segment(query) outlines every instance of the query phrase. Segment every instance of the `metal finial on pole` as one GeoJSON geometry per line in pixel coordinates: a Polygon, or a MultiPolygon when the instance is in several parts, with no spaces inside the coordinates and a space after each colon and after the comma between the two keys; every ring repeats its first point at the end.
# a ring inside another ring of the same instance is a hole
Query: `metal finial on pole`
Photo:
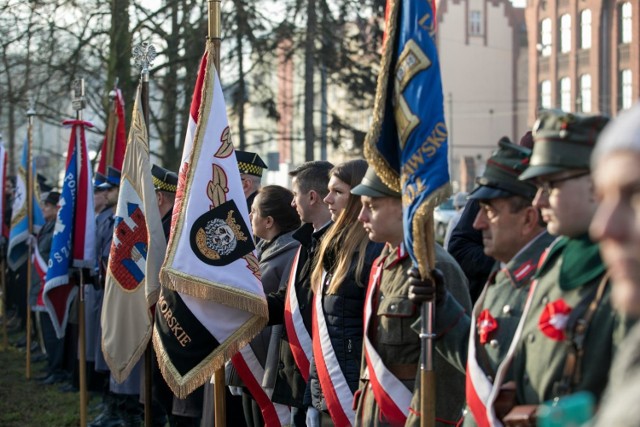
{"type": "MultiPolygon", "coordinates": [[[[149,98],[148,94],[149,80],[149,70],[153,61],[156,57],[156,51],[154,46],[147,42],[144,42],[139,45],[134,46],[132,50],[132,54],[136,66],[140,68],[141,76],[141,104],[147,135],[149,134],[149,98]]],[[[152,367],[153,353],[151,340],[150,339],[145,350],[144,361],[144,404],[145,410],[144,423],[145,427],[150,427],[153,425],[152,416],[152,390],[153,382],[152,367]]]]}
{"type": "MultiPolygon", "coordinates": [[[[79,377],[80,411],[80,426],[83,427],[87,425],[87,403],[86,364],[86,345],[85,328],[84,283],[82,272],[80,269],[79,280],[78,305],[78,321],[79,347],[78,351],[79,355],[79,377]]],[[[85,107],[86,103],[85,98],[85,90],[84,79],[80,78],[73,81],[72,86],[72,104],[73,108],[76,112],[76,120],[82,120],[82,111],[85,107]]],[[[81,153],[80,147],[76,147],[76,152],[81,153]]],[[[78,162],[83,161],[78,155],[78,162]]],[[[76,144],[80,143],[77,140],[76,144]]]]}
{"type": "Polygon", "coordinates": [[[133,47],[132,55],[134,56],[135,65],[141,69],[141,77],[143,82],[148,82],[149,70],[153,62],[157,55],[155,47],[151,44],[147,42],[144,42],[140,44],[133,47]]]}

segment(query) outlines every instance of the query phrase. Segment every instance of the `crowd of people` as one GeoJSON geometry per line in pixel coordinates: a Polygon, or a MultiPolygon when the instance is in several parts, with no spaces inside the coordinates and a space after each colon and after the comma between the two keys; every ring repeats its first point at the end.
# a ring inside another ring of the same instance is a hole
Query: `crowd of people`
{"type": "MultiPolygon", "coordinates": [[[[435,244],[435,263],[428,279],[416,271],[404,243],[402,194],[389,187],[364,159],[352,160],[336,165],[326,161],[308,161],[290,172],[291,189],[276,185],[260,186],[266,164],[254,153],[236,151],[268,305],[269,325],[249,344],[264,369],[262,384],[273,402],[290,408],[292,426],[419,426],[421,419],[421,399],[434,399],[436,426],[533,426],[546,417],[561,417],[559,425],[640,426],[638,363],[640,327],[634,325],[640,309],[640,103],[611,121],[604,116],[575,114],[552,110],[541,112],[533,128],[516,144],[503,137],[469,195],[448,236],[446,248],[435,244]],[[420,384],[421,305],[433,303],[435,396],[422,396],[420,384]]],[[[96,245],[100,268],[93,282],[85,285],[87,357],[90,389],[103,394],[102,410],[90,426],[135,426],[142,424],[141,366],[137,366],[122,384],[111,379],[101,349],[100,316],[120,178],[117,170],[111,168],[106,176],[97,175],[94,188],[97,230],[96,245]]],[[[184,399],[173,396],[154,362],[152,419],[156,426],[213,426],[213,387],[208,383],[184,399]]],[[[62,391],[77,390],[77,366],[76,319],[70,322],[65,339],[57,339],[45,312],[36,310],[41,284],[36,273],[30,298],[48,362],[41,384],[64,384],[62,391]]],[[[227,370],[227,425],[263,426],[261,407],[229,363],[227,370]]],[[[154,164],[152,174],[165,234],[168,239],[178,175],[154,164]]],[[[48,259],[59,194],[50,190],[41,203],[46,224],[32,240],[41,258],[48,259]]],[[[13,290],[25,272],[11,272],[13,290]]],[[[19,302],[8,299],[8,307],[16,309],[19,302]]]]}

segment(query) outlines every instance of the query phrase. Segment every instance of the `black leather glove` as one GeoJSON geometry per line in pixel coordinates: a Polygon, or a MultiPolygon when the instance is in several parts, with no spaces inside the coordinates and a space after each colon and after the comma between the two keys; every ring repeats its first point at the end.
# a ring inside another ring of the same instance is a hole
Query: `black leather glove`
{"type": "Polygon", "coordinates": [[[431,275],[433,279],[422,280],[418,269],[412,266],[407,272],[410,278],[409,281],[409,298],[413,303],[418,305],[426,302],[435,301],[436,304],[440,304],[444,299],[446,295],[446,290],[444,284],[444,277],[442,273],[439,269],[435,269],[431,270],[431,275]]]}

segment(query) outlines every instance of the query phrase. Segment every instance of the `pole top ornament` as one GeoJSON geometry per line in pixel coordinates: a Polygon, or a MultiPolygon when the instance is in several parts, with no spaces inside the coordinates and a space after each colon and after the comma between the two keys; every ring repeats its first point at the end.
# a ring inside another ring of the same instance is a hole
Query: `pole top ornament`
{"type": "Polygon", "coordinates": [[[144,42],[140,44],[133,47],[132,52],[136,66],[140,68],[142,75],[148,75],[149,69],[157,55],[156,50],[154,46],[148,42],[144,42]]]}

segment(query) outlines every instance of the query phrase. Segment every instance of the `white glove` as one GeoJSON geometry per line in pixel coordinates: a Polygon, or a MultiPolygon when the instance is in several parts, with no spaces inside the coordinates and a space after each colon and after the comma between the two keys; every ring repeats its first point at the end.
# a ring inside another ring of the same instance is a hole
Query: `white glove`
{"type": "Polygon", "coordinates": [[[306,426],[309,427],[320,427],[320,414],[318,410],[314,407],[310,406],[311,407],[307,407],[306,416],[306,426]]]}
{"type": "Polygon", "coordinates": [[[242,396],[242,387],[232,386],[228,386],[231,394],[234,396],[242,396]]]}
{"type": "Polygon", "coordinates": [[[26,240],[26,242],[29,246],[33,247],[37,247],[37,240],[36,236],[33,235],[29,235],[26,240]]]}

